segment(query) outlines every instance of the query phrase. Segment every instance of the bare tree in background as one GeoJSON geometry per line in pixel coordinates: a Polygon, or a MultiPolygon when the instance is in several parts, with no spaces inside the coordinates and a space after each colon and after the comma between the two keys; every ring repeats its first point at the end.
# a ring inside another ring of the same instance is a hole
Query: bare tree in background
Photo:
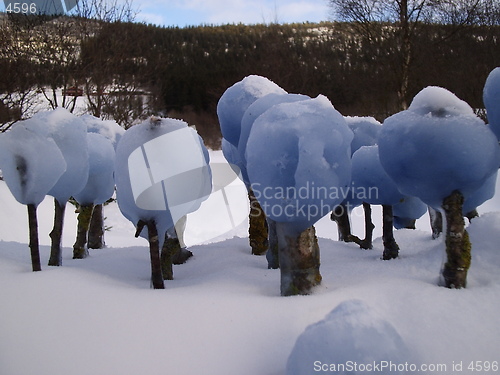
{"type": "Polygon", "coordinates": [[[328,0],[334,19],[350,22],[354,25],[354,30],[362,36],[365,43],[378,43],[392,37],[396,42],[395,47],[386,52],[391,55],[390,63],[394,64],[393,71],[397,74],[398,102],[399,109],[405,109],[408,105],[408,91],[412,68],[415,56],[414,41],[416,36],[424,24],[436,23],[450,25],[446,35],[439,36],[439,40],[444,40],[463,26],[474,24],[498,24],[498,19],[499,6],[497,0],[328,0]]]}

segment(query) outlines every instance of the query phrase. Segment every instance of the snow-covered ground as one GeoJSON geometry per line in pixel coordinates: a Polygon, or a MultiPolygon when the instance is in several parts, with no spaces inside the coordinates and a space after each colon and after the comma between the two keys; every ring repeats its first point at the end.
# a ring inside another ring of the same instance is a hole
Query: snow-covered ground
{"type": "MultiPolygon", "coordinates": [[[[218,239],[196,245],[199,225],[189,219],[185,237],[195,255],[187,263],[174,268],[175,280],[166,282],[166,290],[150,290],[150,268],[147,241],[134,238],[134,228],[120,213],[115,202],[105,207],[106,225],[113,227],[106,234],[107,249],[91,250],[90,257],[83,260],[71,260],[76,230],[76,218],[71,205],[67,207],[63,245],[63,267],[48,267],[49,236],[52,224],[53,201],[48,197],[38,208],[42,263],[43,272],[31,273],[26,208],[15,201],[2,180],[0,186],[0,375],[135,375],[140,374],[157,375],[284,375],[287,360],[298,337],[310,325],[321,320],[343,301],[358,300],[371,309],[362,319],[382,319],[391,323],[403,341],[420,373],[463,374],[492,374],[500,372],[500,248],[500,193],[480,207],[480,215],[468,228],[473,246],[473,258],[466,290],[450,290],[438,286],[438,276],[444,257],[444,240],[431,240],[427,215],[418,221],[416,230],[398,230],[395,235],[401,249],[399,260],[380,261],[382,251],[380,207],[375,207],[373,214],[376,227],[374,249],[370,251],[360,250],[356,245],[337,242],[337,226],[325,217],[316,226],[320,238],[323,284],[310,296],[284,297],[279,296],[279,270],[268,270],[265,257],[251,256],[244,222],[233,231],[219,237],[217,225],[228,214],[223,207],[203,223],[203,237],[211,230],[218,239]]],[[[354,234],[363,235],[363,217],[357,208],[352,217],[354,234]]],[[[317,365],[311,358],[310,373],[337,373],[317,365]]],[[[220,152],[212,152],[213,160],[221,160],[220,152]]],[[[338,358],[332,351],[331,364],[338,358]]],[[[344,330],[342,334],[345,341],[350,339],[344,330]]]]}

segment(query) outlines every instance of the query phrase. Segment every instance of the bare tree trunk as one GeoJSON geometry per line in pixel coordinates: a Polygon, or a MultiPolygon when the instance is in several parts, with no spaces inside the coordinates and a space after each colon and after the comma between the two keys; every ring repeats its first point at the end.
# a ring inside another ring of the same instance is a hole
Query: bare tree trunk
{"type": "Polygon", "coordinates": [[[78,218],[77,237],[75,243],[73,247],[73,259],[84,259],[89,255],[88,250],[86,244],[87,244],[88,232],[90,224],[92,213],[94,206],[93,204],[89,205],[80,205],[78,210],[79,210],[78,218]]]}
{"type": "Polygon", "coordinates": [[[250,204],[249,223],[249,240],[253,255],[261,255],[265,254],[268,249],[269,245],[268,238],[268,231],[265,213],[261,207],[252,190],[249,191],[248,195],[250,204]]]}
{"type": "Polygon", "coordinates": [[[302,232],[298,233],[290,223],[284,223],[276,222],[276,228],[278,239],[280,268],[281,274],[281,296],[300,295],[306,295],[311,293],[313,288],[321,283],[322,278],[319,271],[320,263],[320,256],[318,243],[314,227],[310,227],[302,232]]]}
{"type": "Polygon", "coordinates": [[[270,219],[267,219],[268,227],[269,244],[269,248],[266,254],[266,258],[268,262],[268,269],[277,269],[280,267],[279,262],[279,253],[278,240],[276,230],[276,222],[270,219]]]}
{"type": "Polygon", "coordinates": [[[362,249],[372,249],[373,247],[373,233],[375,226],[372,221],[372,212],[371,205],[367,203],[363,202],[364,215],[365,223],[365,237],[359,244],[362,249]]]}
{"type": "Polygon", "coordinates": [[[467,277],[467,273],[471,263],[471,245],[469,237],[465,227],[462,211],[463,203],[464,199],[462,194],[457,190],[443,200],[443,207],[446,219],[446,248],[447,260],[444,266],[442,273],[446,287],[459,289],[466,287],[467,277]]]}
{"type": "Polygon", "coordinates": [[[148,231],[148,239],[150,247],[151,273],[151,279],[152,285],[154,289],[163,289],[166,287],[164,285],[162,271],[160,255],[159,244],[158,232],[154,221],[150,221],[146,224],[148,231]]]}
{"type": "Polygon", "coordinates": [[[354,242],[361,246],[361,240],[356,236],[351,234],[351,230],[348,207],[344,204],[340,204],[334,208],[330,217],[332,221],[336,222],[338,230],[339,241],[348,242],[354,242]]]}
{"type": "Polygon", "coordinates": [[[394,259],[399,256],[399,247],[394,238],[393,233],[393,210],[391,205],[383,205],[383,242],[384,248],[382,260],[387,260],[394,259]]]}
{"type": "Polygon", "coordinates": [[[28,213],[29,235],[29,246],[31,254],[32,268],[33,272],[41,271],[41,266],[39,248],[38,231],[37,212],[37,207],[32,204],[27,204],[28,213]]]}
{"type": "Polygon", "coordinates": [[[63,228],[64,224],[64,217],[66,205],[66,202],[63,204],[54,199],[54,225],[52,230],[49,235],[51,239],[51,251],[48,266],[62,266],[62,250],[61,245],[63,228]]]}
{"type": "Polygon", "coordinates": [[[89,227],[88,236],[88,248],[97,249],[101,249],[105,247],[104,234],[104,228],[103,205],[99,204],[94,207],[89,227]]]}
{"type": "Polygon", "coordinates": [[[442,216],[441,212],[440,212],[429,206],[428,209],[430,220],[431,227],[432,231],[432,238],[435,239],[439,238],[439,237],[443,230],[443,225],[442,216]]]}

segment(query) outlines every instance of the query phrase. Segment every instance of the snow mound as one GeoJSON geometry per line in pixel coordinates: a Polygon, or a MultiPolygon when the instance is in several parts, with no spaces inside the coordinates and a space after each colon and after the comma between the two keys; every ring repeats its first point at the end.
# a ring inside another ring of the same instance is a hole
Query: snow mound
{"type": "MultiPolygon", "coordinates": [[[[286,375],[306,375],[321,372],[330,372],[338,374],[360,374],[377,372],[376,365],[382,366],[390,364],[395,364],[397,368],[391,368],[390,374],[407,374],[399,365],[407,363],[412,356],[403,339],[390,322],[380,316],[362,301],[358,300],[348,300],[341,303],[322,320],[307,327],[305,331],[299,336],[289,357],[286,368],[286,375]]],[[[385,368],[388,373],[389,368],[385,368]]]]}

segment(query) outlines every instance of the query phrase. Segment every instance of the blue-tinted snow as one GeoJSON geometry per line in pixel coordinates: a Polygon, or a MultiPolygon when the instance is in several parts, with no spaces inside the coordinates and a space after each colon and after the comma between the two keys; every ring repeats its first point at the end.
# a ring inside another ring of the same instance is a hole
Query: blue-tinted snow
{"type": "Polygon", "coordinates": [[[486,81],[483,93],[483,101],[485,105],[487,112],[487,116],[490,127],[500,141],[500,66],[491,71],[486,81]]]}
{"type": "Polygon", "coordinates": [[[248,141],[246,153],[248,175],[253,190],[268,217],[279,222],[295,223],[297,229],[305,229],[327,214],[333,207],[342,201],[341,190],[347,190],[351,179],[350,146],[353,136],[342,115],[337,111],[326,97],[321,95],[316,98],[290,103],[279,104],[270,108],[255,120],[248,141]]]}
{"type": "Polygon", "coordinates": [[[84,122],[78,117],[63,108],[36,113],[31,119],[25,121],[26,126],[35,131],[44,137],[53,139],[61,151],[67,165],[66,170],[56,183],[48,193],[55,198],[62,204],[68,201],[70,197],[78,193],[84,188],[87,181],[89,168],[89,156],[87,144],[87,129],[84,122]]]}
{"type": "Polygon", "coordinates": [[[251,104],[256,100],[270,93],[284,94],[287,92],[265,77],[254,75],[250,75],[227,89],[219,100],[217,107],[217,113],[219,120],[221,131],[224,138],[236,147],[238,146],[241,128],[241,121],[244,113],[251,104]]]}
{"type": "Polygon", "coordinates": [[[86,184],[82,191],[73,196],[80,205],[101,204],[111,198],[114,192],[114,175],[115,153],[113,146],[110,140],[99,134],[95,133],[87,133],[87,140],[89,156],[89,168],[88,179],[86,184]]]}
{"type": "Polygon", "coordinates": [[[460,190],[466,199],[484,184],[489,177],[499,168],[499,149],[497,139],[488,127],[473,112],[469,105],[445,89],[438,87],[429,87],[422,90],[414,99],[408,110],[395,114],[384,121],[379,137],[379,152],[382,165],[388,174],[396,183],[403,194],[418,197],[427,204],[437,208],[441,206],[443,199],[456,190],[460,190]]]}
{"type": "Polygon", "coordinates": [[[348,198],[354,197],[353,201],[349,200],[349,204],[358,205],[364,202],[371,204],[390,205],[394,205],[401,201],[404,197],[400,192],[394,182],[385,171],[380,163],[378,147],[376,144],[372,146],[363,146],[354,153],[352,157],[352,181],[351,185],[354,193],[348,198]]]}
{"type": "Polygon", "coordinates": [[[354,133],[354,138],[351,144],[351,153],[354,154],[360,147],[364,146],[368,146],[375,145],[377,142],[378,136],[381,128],[381,124],[376,119],[372,117],[368,117],[346,116],[345,118],[347,123],[349,127],[354,133]]]}
{"type": "Polygon", "coordinates": [[[18,202],[26,205],[31,204],[37,205],[41,203],[50,189],[54,186],[66,169],[66,163],[62,154],[53,139],[44,137],[26,127],[24,122],[18,122],[8,132],[0,134],[0,168],[3,172],[3,176],[11,192],[18,202]]]}
{"type": "Polygon", "coordinates": [[[286,375],[310,375],[319,373],[356,374],[376,373],[407,374],[411,373],[404,368],[404,363],[411,363],[412,354],[401,336],[392,324],[363,302],[359,300],[348,300],[341,303],[322,320],[309,326],[305,330],[298,338],[287,362],[286,375]],[[396,368],[389,368],[389,364],[394,364],[396,368]]]}
{"type": "Polygon", "coordinates": [[[112,120],[103,120],[94,116],[86,114],[79,117],[83,120],[87,127],[87,132],[92,133],[97,133],[109,139],[112,143],[115,149],[121,137],[125,131],[119,124],[112,120]]]}

